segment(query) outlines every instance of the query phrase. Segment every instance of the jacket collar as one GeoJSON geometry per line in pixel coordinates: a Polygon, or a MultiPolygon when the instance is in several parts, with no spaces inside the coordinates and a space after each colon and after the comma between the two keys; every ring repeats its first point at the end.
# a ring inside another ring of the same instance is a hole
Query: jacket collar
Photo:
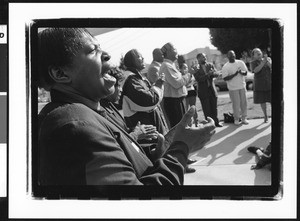
{"type": "Polygon", "coordinates": [[[100,103],[98,102],[93,101],[85,97],[73,88],[69,86],[65,85],[60,85],[56,84],[58,85],[54,85],[50,92],[51,96],[51,100],[54,102],[71,103],[79,103],[83,104],[91,109],[96,111],[100,111],[101,109],[100,103]]]}
{"type": "Polygon", "coordinates": [[[143,79],[143,78],[141,74],[137,69],[133,68],[127,68],[127,70],[133,73],[140,78],[143,79]]]}

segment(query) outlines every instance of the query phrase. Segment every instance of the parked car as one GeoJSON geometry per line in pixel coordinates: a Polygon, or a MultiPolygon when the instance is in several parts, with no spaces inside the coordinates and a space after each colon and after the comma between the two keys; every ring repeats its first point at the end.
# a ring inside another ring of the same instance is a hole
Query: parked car
{"type": "MultiPolygon", "coordinates": [[[[219,91],[228,90],[227,85],[227,84],[223,79],[221,74],[220,72],[218,77],[214,79],[214,81],[217,91],[219,91]]],[[[252,72],[248,72],[246,78],[246,89],[249,90],[253,90],[253,88],[254,74],[252,72]]]]}

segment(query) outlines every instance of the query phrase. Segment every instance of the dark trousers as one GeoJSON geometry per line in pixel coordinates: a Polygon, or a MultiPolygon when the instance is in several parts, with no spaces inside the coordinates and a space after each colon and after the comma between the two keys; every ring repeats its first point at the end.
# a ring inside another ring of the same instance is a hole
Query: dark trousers
{"type": "Polygon", "coordinates": [[[175,126],[175,125],[179,123],[186,111],[185,108],[184,99],[185,97],[176,98],[164,97],[164,109],[168,119],[170,123],[171,128],[175,126]]]}
{"type": "Polygon", "coordinates": [[[215,124],[217,124],[219,123],[217,109],[217,97],[211,92],[209,92],[209,96],[204,98],[199,98],[201,102],[202,107],[205,118],[210,117],[215,121],[215,124]]]}

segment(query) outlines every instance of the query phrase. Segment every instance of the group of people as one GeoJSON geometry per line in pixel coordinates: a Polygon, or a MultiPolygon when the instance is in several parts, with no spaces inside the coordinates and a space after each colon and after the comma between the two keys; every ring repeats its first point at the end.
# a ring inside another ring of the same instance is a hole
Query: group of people
{"type": "Polygon", "coordinates": [[[215,127],[213,119],[209,118],[196,127],[190,127],[191,120],[195,112],[195,106],[190,107],[179,120],[175,126],[172,120],[173,127],[169,129],[161,112],[160,102],[166,92],[163,75],[152,84],[141,76],[139,71],[143,69],[143,58],[137,50],[131,50],[124,56],[124,62],[130,73],[123,85],[123,108],[124,116],[120,115],[112,103],[120,98],[120,83],[122,76],[109,62],[110,57],[107,52],[102,51],[99,42],[86,29],[76,28],[48,28],[38,33],[38,86],[50,91],[51,101],[43,108],[39,114],[38,147],[38,185],[174,185],[182,185],[189,154],[201,150],[215,132],[215,127]],[[135,88],[137,92],[132,93],[135,88]]]}
{"type": "MultiPolygon", "coordinates": [[[[98,41],[86,29],[78,28],[49,28],[40,32],[38,38],[38,79],[39,87],[50,91],[52,101],[46,105],[39,114],[38,150],[39,158],[38,180],[41,185],[148,185],[152,184],[161,185],[183,185],[183,172],[195,172],[186,165],[196,162],[188,158],[189,154],[201,150],[215,132],[215,127],[222,127],[217,116],[217,95],[212,78],[217,76],[215,67],[206,61],[206,55],[202,53],[196,56],[200,64],[189,73],[186,63],[179,66],[175,62],[179,56],[175,47],[171,42],[153,50],[153,60],[145,77],[141,72],[145,67],[143,56],[138,50],[134,49],[127,52],[124,57],[124,63],[128,74],[125,78],[122,72],[110,64],[110,55],[102,50],[98,41]],[[206,119],[199,123],[195,106],[197,93],[200,99],[206,119]],[[123,116],[113,104],[122,97],[123,116]],[[194,84],[195,80],[198,84],[196,89],[194,84]]],[[[239,63],[239,67],[224,65],[224,80],[240,82],[244,75],[244,67],[239,63]],[[231,72],[235,72],[233,77],[231,72]]],[[[234,108],[234,117],[238,118],[238,104],[245,104],[242,95],[245,89],[235,86],[229,87],[231,99],[235,101],[234,108]]],[[[260,72],[264,66],[257,62],[253,66],[255,72],[260,72]]],[[[229,54],[229,65],[235,59],[234,51],[229,54]]],[[[245,109],[242,109],[242,122],[247,123],[245,109]]]]}
{"type": "MultiPolygon", "coordinates": [[[[246,119],[247,115],[247,109],[246,86],[245,77],[247,74],[248,68],[242,60],[237,60],[236,56],[234,51],[230,50],[227,55],[229,61],[223,66],[222,71],[222,77],[227,83],[228,88],[233,110],[234,122],[235,125],[239,125],[240,123],[249,124],[249,121],[246,119]],[[241,123],[240,121],[240,115],[241,117],[241,123]]],[[[250,68],[254,75],[254,85],[253,89],[254,93],[254,104],[260,104],[264,115],[264,122],[268,123],[268,118],[266,106],[267,102],[271,103],[271,59],[265,53],[264,57],[262,51],[258,48],[254,48],[251,53],[253,59],[250,64],[250,68]]]]}

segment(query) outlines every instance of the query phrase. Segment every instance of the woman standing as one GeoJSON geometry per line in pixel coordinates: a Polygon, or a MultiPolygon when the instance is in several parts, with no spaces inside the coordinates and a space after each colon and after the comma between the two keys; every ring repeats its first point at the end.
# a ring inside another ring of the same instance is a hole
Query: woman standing
{"type": "Polygon", "coordinates": [[[124,57],[124,64],[130,73],[125,82],[123,86],[123,110],[124,116],[126,123],[129,128],[134,128],[139,121],[141,124],[152,125],[156,126],[158,132],[164,135],[168,132],[168,128],[163,115],[160,108],[160,103],[162,99],[163,95],[163,86],[164,80],[162,75],[152,86],[146,78],[141,75],[140,71],[145,68],[144,60],[142,56],[136,49],[131,49],[133,50],[128,51],[124,57]]]}
{"type": "Polygon", "coordinates": [[[266,53],[263,57],[263,55],[262,51],[258,48],[256,48],[252,50],[252,56],[253,60],[250,64],[251,70],[254,74],[254,103],[256,104],[260,104],[263,112],[264,114],[264,122],[268,122],[267,110],[266,106],[266,102],[271,102],[271,74],[272,70],[271,63],[271,58],[268,57],[266,53]]]}

